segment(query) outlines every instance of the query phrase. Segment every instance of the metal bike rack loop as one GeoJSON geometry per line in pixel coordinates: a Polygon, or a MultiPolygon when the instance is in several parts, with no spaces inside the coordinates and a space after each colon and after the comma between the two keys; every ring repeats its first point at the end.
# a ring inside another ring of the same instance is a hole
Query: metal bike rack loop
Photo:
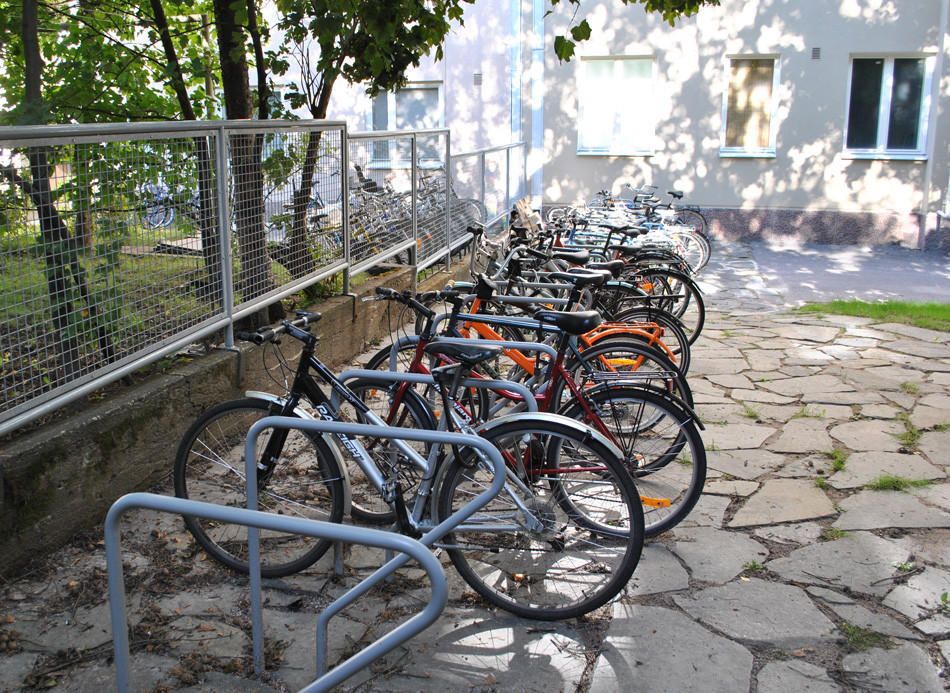
{"type": "Polygon", "coordinates": [[[385,531],[257,512],[257,484],[247,484],[247,509],[237,508],[144,493],[133,493],[119,499],[108,512],[105,528],[106,552],[118,691],[129,691],[129,647],[121,557],[119,520],[128,509],[142,507],[179,515],[192,515],[248,526],[250,593],[254,668],[257,674],[262,673],[264,663],[260,560],[260,529],[294,533],[342,542],[364,544],[386,549],[397,555],[328,606],[319,617],[317,628],[317,679],[301,690],[308,693],[328,690],[366,667],[371,662],[417,634],[437,620],[447,601],[447,582],[441,564],[428,547],[470,517],[499,493],[505,483],[505,468],[503,458],[490,442],[476,436],[443,432],[272,416],[260,420],[251,427],[245,445],[245,478],[256,478],[256,441],[264,430],[271,428],[291,428],[321,433],[397,438],[435,444],[443,444],[476,448],[490,460],[494,473],[492,483],[481,493],[418,540],[385,531]],[[411,559],[418,561],[432,581],[432,599],[422,611],[368,647],[326,672],[326,637],[328,620],[411,559]]]}

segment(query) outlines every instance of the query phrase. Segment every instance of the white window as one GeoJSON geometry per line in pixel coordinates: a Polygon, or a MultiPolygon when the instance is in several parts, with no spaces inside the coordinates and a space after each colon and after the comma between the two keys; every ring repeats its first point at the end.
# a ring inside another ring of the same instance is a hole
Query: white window
{"type": "Polygon", "coordinates": [[[655,150],[655,100],[653,96],[653,87],[655,79],[655,59],[651,57],[589,57],[580,59],[578,99],[578,154],[599,155],[652,155],[655,150]]]}
{"type": "Polygon", "coordinates": [[[444,112],[441,82],[410,84],[393,93],[382,92],[373,98],[373,130],[415,130],[432,129],[444,127],[444,112]]]}
{"type": "Polygon", "coordinates": [[[850,81],[845,134],[845,152],[856,158],[920,158],[925,157],[934,57],[854,57],[851,62],[850,81]]]}
{"type": "MultiPolygon", "coordinates": [[[[372,105],[372,124],[374,130],[411,131],[444,128],[444,116],[443,90],[441,82],[424,82],[410,84],[393,93],[383,92],[374,97],[372,105]]],[[[410,152],[402,146],[393,146],[387,141],[376,141],[373,146],[373,157],[375,161],[409,160],[410,152]]],[[[433,142],[426,139],[419,142],[419,156],[421,160],[440,160],[440,152],[433,142]]]]}
{"type": "Polygon", "coordinates": [[[779,69],[778,61],[775,57],[744,56],[728,58],[726,62],[726,81],[723,100],[720,152],[721,156],[758,157],[776,156],[776,116],[778,101],[779,69]]]}

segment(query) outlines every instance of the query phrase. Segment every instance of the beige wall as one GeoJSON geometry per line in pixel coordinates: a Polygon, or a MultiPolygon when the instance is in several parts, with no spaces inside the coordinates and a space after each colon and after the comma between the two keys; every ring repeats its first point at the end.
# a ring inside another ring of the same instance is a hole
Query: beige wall
{"type": "MultiPolygon", "coordinates": [[[[673,28],[636,6],[623,6],[618,0],[608,0],[586,8],[594,37],[578,49],[579,56],[654,55],[657,61],[656,93],[652,100],[657,109],[656,154],[648,157],[578,156],[577,151],[577,78],[580,60],[559,64],[551,49],[545,50],[543,123],[544,145],[543,202],[579,203],[603,187],[618,192],[623,183],[648,183],[685,190],[690,201],[705,207],[912,214],[921,210],[927,162],[849,160],[842,155],[850,55],[857,53],[936,53],[941,38],[937,29],[945,0],[898,2],[894,0],[801,0],[793,4],[776,0],[723,0],[721,7],[706,8],[673,28]],[[777,128],[776,157],[744,159],[719,156],[725,56],[753,53],[780,56],[780,106],[774,122],[777,128]],[[812,59],[812,48],[821,48],[820,60],[812,59]]],[[[950,84],[943,78],[939,94],[937,123],[931,118],[929,136],[936,141],[929,208],[940,208],[947,185],[950,117],[950,84]]],[[[555,34],[564,33],[569,14],[564,8],[545,19],[545,43],[551,47],[555,34]]]]}

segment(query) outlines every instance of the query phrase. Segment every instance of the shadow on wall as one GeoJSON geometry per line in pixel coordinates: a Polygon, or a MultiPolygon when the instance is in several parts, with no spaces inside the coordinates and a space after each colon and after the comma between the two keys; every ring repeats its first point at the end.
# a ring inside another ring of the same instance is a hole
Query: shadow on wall
{"type": "MultiPolygon", "coordinates": [[[[920,216],[913,214],[881,213],[858,213],[833,211],[777,210],[721,209],[704,207],[703,211],[709,223],[709,230],[712,237],[734,241],[772,241],[793,240],[797,242],[842,245],[900,245],[913,248],[919,247],[920,216]]],[[[946,222],[938,226],[935,217],[928,217],[924,250],[950,250],[950,223],[946,222]]]]}

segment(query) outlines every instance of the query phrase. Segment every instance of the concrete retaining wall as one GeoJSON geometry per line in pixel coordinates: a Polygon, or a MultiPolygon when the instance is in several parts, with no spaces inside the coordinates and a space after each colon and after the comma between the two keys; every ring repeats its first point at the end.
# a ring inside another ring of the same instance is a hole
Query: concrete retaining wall
{"type": "MultiPolygon", "coordinates": [[[[0,445],[0,470],[4,484],[0,509],[0,553],[5,557],[0,574],[9,574],[62,545],[77,532],[90,529],[103,518],[114,500],[127,493],[142,490],[171,473],[177,445],[191,423],[206,409],[222,401],[241,396],[247,390],[281,391],[271,378],[284,382],[275,363],[265,363],[258,347],[241,343],[235,351],[220,349],[97,402],[83,405],[79,410],[0,445]]],[[[324,317],[313,329],[321,336],[319,357],[335,368],[362,351],[367,343],[390,335],[385,302],[360,302],[360,298],[373,295],[376,286],[411,288],[415,272],[405,267],[357,286],[353,296],[335,297],[315,307],[324,317]]],[[[442,273],[420,284],[419,291],[443,287],[448,277],[442,273]]]]}

